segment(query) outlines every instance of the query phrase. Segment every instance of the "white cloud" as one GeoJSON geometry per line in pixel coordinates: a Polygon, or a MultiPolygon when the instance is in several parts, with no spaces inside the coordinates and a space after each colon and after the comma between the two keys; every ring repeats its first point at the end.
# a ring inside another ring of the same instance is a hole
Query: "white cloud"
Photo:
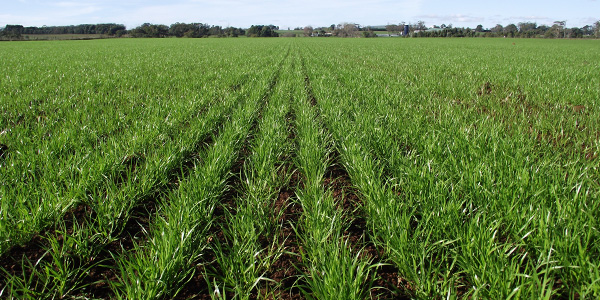
{"type": "Polygon", "coordinates": [[[570,26],[582,26],[597,18],[587,17],[587,12],[599,10],[600,0],[572,0],[581,4],[562,7],[543,4],[541,0],[524,2],[510,0],[502,6],[495,10],[486,9],[474,0],[464,0],[459,3],[437,0],[374,0],[370,1],[358,0],[268,0],[264,1],[246,0],[174,0],[170,1],[158,0],[22,0],[13,0],[6,3],[0,13],[0,23],[14,23],[29,26],[78,24],[96,22],[111,22],[122,23],[130,28],[149,22],[169,25],[176,22],[201,22],[213,25],[245,27],[255,24],[274,24],[282,27],[311,26],[328,26],[333,23],[354,22],[364,25],[381,25],[424,20],[428,24],[452,23],[456,26],[475,26],[480,23],[486,26],[531,21],[541,23],[552,23],[555,19],[566,20],[570,26]],[[508,8],[519,5],[517,10],[508,8]],[[579,9],[585,3],[586,10],[579,9]]]}
{"type": "Polygon", "coordinates": [[[598,21],[600,21],[600,16],[596,17],[587,17],[581,18],[579,19],[580,23],[587,24],[585,25],[590,25],[598,21]]]}
{"type": "Polygon", "coordinates": [[[0,14],[0,20],[2,20],[2,23],[0,23],[0,27],[4,27],[4,25],[9,24],[24,24],[27,26],[40,26],[49,22],[48,18],[38,16],[34,15],[30,16],[25,16],[9,14],[0,14]]]}
{"type": "Polygon", "coordinates": [[[227,0],[218,2],[202,0],[187,0],[169,4],[145,5],[126,11],[122,11],[117,14],[119,20],[124,20],[129,27],[134,27],[146,22],[166,24],[171,24],[175,22],[201,22],[215,25],[228,26],[247,27],[253,24],[274,24],[283,27],[291,27],[302,26],[310,24],[314,26],[328,26],[333,23],[346,22],[355,22],[367,25],[393,23],[410,20],[411,15],[416,14],[421,8],[422,0],[412,1],[408,0],[398,1],[383,0],[367,2],[359,0],[342,1],[338,0],[326,1],[318,0],[264,1],[258,2],[246,0],[227,0]]]}
{"type": "Polygon", "coordinates": [[[425,14],[417,16],[417,17],[426,21],[432,21],[444,23],[474,23],[483,22],[485,19],[482,17],[474,16],[463,14],[451,14],[447,15],[429,14],[425,14]]]}
{"type": "Polygon", "coordinates": [[[84,3],[80,2],[59,2],[51,4],[53,6],[64,8],[81,7],[85,7],[89,5],[89,4],[84,3]]]}
{"type": "Polygon", "coordinates": [[[524,16],[510,17],[510,19],[520,19],[526,21],[548,21],[553,19],[547,16],[531,15],[528,16],[524,16]]]}

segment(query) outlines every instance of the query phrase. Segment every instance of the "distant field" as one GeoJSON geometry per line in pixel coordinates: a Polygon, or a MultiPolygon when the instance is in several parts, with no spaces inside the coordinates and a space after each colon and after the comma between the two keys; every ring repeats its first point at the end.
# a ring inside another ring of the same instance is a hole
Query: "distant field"
{"type": "Polygon", "coordinates": [[[394,34],[393,32],[385,31],[374,31],[374,33],[379,34],[394,34]]]}
{"type": "Polygon", "coordinates": [[[114,39],[82,41],[0,43],[0,297],[20,299],[75,298],[110,299],[411,299],[600,299],[600,43],[596,40],[470,39],[247,39],[114,39]]]}
{"type": "Polygon", "coordinates": [[[294,34],[298,37],[300,37],[304,36],[304,31],[302,30],[277,30],[275,31],[281,35],[279,36],[282,36],[287,33],[288,34],[294,34]]]}
{"type": "Polygon", "coordinates": [[[25,40],[80,40],[99,39],[108,38],[108,36],[99,34],[26,34],[21,37],[25,40]]]}

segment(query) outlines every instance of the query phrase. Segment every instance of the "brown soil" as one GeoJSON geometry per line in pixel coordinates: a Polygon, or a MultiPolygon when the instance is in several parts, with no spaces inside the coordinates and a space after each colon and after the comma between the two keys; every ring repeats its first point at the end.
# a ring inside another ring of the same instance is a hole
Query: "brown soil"
{"type": "Polygon", "coordinates": [[[288,187],[282,189],[279,193],[277,199],[274,204],[274,215],[278,215],[282,212],[279,221],[282,225],[279,234],[276,238],[283,243],[285,253],[272,265],[266,276],[277,283],[273,297],[276,299],[303,299],[299,289],[294,286],[300,275],[298,268],[302,262],[300,255],[300,248],[298,238],[293,227],[297,225],[303,209],[293,199],[295,196],[295,191],[301,183],[301,178],[298,172],[294,172],[289,183],[288,187]]]}
{"type": "Polygon", "coordinates": [[[137,170],[139,166],[143,165],[145,161],[145,155],[141,153],[135,153],[126,156],[122,159],[121,164],[123,168],[115,177],[115,181],[117,184],[121,184],[127,181],[128,176],[133,173],[137,170]]]}
{"type": "MultiPolygon", "coordinates": [[[[356,216],[358,209],[362,202],[358,196],[356,190],[353,188],[350,176],[339,160],[339,153],[335,151],[330,154],[331,164],[326,171],[323,181],[324,187],[332,192],[332,196],[337,204],[346,214],[352,223],[358,222],[361,223],[363,219],[361,216],[356,216]]],[[[363,231],[358,234],[363,236],[363,231]]]]}
{"type": "MultiPolygon", "coordinates": [[[[107,281],[117,281],[117,275],[115,269],[116,263],[112,256],[133,250],[136,244],[141,243],[145,240],[145,232],[149,232],[151,221],[158,207],[158,200],[161,196],[161,191],[170,190],[177,188],[179,181],[186,177],[192,170],[200,152],[193,152],[184,160],[182,169],[172,170],[171,178],[168,184],[162,187],[145,199],[131,211],[131,218],[123,225],[123,230],[114,241],[106,245],[99,245],[101,248],[98,255],[94,260],[83,263],[80,265],[94,265],[88,272],[82,283],[89,285],[72,296],[90,296],[101,299],[110,299],[113,295],[107,281]]],[[[48,247],[47,238],[54,236],[59,240],[63,239],[62,234],[58,233],[56,227],[44,231],[33,237],[30,242],[20,246],[15,246],[0,258],[0,266],[12,274],[17,275],[22,274],[22,259],[26,259],[32,262],[36,262],[45,254],[48,247]]],[[[63,216],[63,223],[67,234],[73,234],[74,221],[80,224],[86,224],[95,219],[95,214],[89,206],[82,204],[77,206],[63,216]]],[[[123,160],[123,164],[133,172],[144,159],[138,155],[130,155],[123,160]]],[[[203,151],[212,141],[213,134],[207,134],[207,137],[197,144],[196,151],[203,151]]],[[[4,284],[0,281],[0,290],[4,284]]]]}
{"type": "Polygon", "coordinates": [[[480,96],[484,95],[488,95],[492,93],[492,91],[493,85],[489,82],[485,82],[476,93],[480,96]]]}
{"type": "MultiPolygon", "coordinates": [[[[271,279],[276,283],[268,285],[258,292],[258,295],[252,295],[258,298],[262,298],[266,295],[268,299],[276,299],[293,300],[304,299],[300,291],[295,285],[300,276],[298,268],[302,262],[300,255],[300,247],[298,237],[294,228],[299,223],[299,219],[302,214],[302,207],[294,201],[295,195],[295,191],[302,186],[302,178],[300,174],[293,169],[292,161],[292,157],[287,157],[281,170],[280,176],[283,178],[290,176],[290,180],[285,187],[280,190],[273,205],[274,216],[279,216],[277,223],[282,224],[276,237],[265,237],[265,244],[267,245],[277,241],[283,244],[283,250],[285,251],[266,273],[266,277],[271,279]]],[[[288,129],[290,133],[287,141],[292,142],[294,114],[290,113],[287,118],[288,122],[288,129]]]]}
{"type": "MultiPolygon", "coordinates": [[[[226,182],[226,191],[221,195],[220,200],[213,213],[215,223],[209,231],[208,248],[201,261],[196,261],[195,272],[190,281],[185,284],[174,299],[211,299],[210,290],[205,275],[210,269],[210,273],[220,274],[225,271],[220,269],[219,265],[215,263],[216,255],[210,244],[217,243],[227,243],[223,229],[227,224],[228,211],[235,212],[236,208],[236,199],[241,196],[243,170],[246,160],[251,153],[251,144],[258,126],[259,121],[262,117],[262,112],[277,82],[278,76],[278,71],[271,81],[268,91],[263,95],[257,117],[253,121],[250,127],[248,136],[242,145],[238,153],[238,156],[231,167],[230,175],[226,182]]],[[[227,298],[232,298],[235,294],[227,293],[227,298]]]]}
{"type": "Polygon", "coordinates": [[[382,250],[377,248],[371,240],[368,230],[367,223],[361,209],[362,204],[362,199],[358,196],[359,192],[353,187],[350,176],[339,160],[339,153],[333,152],[331,157],[333,164],[328,168],[324,180],[324,184],[327,189],[331,190],[333,196],[340,208],[344,211],[347,222],[349,224],[344,233],[348,239],[351,248],[355,251],[361,251],[360,257],[371,260],[371,264],[385,264],[380,267],[371,275],[374,282],[370,294],[372,299],[411,299],[400,291],[406,284],[401,278],[396,267],[386,264],[385,256],[382,250]]]}
{"type": "MultiPolygon", "coordinates": [[[[35,235],[27,242],[21,245],[15,245],[0,257],[0,268],[13,275],[19,276],[23,275],[23,265],[27,260],[33,264],[42,259],[47,260],[50,258],[44,256],[48,248],[48,238],[55,236],[57,239],[62,240],[61,235],[57,232],[58,228],[49,228],[35,235]]],[[[66,230],[68,234],[73,232],[73,223],[75,219],[79,224],[93,214],[91,209],[88,205],[81,204],[68,211],[63,217],[63,222],[66,228],[60,230],[66,230]]],[[[6,283],[4,274],[2,274],[0,282],[0,291],[4,288],[6,283]]],[[[31,271],[26,269],[25,272],[31,275],[31,271]]]]}
{"type": "MultiPolygon", "coordinates": [[[[223,272],[215,261],[216,255],[211,247],[216,243],[225,243],[226,241],[223,230],[223,226],[227,223],[227,211],[234,209],[234,211],[236,206],[235,199],[240,196],[241,180],[241,176],[245,160],[248,154],[247,142],[245,143],[240,150],[238,157],[231,168],[231,175],[227,180],[225,185],[227,189],[221,196],[219,202],[215,208],[213,213],[214,225],[210,228],[209,235],[207,242],[208,246],[202,258],[195,262],[195,273],[185,285],[181,289],[174,299],[211,299],[209,288],[205,274],[208,272],[213,273],[219,273],[223,272]]],[[[233,297],[233,294],[228,294],[227,298],[233,297]]]]}
{"type": "MultiPolygon", "coordinates": [[[[343,209],[348,225],[344,233],[348,239],[351,248],[355,251],[361,251],[360,257],[372,260],[372,264],[385,263],[383,252],[376,247],[372,242],[368,233],[366,220],[360,209],[362,205],[362,199],[358,196],[358,192],[352,185],[350,176],[340,161],[340,157],[339,152],[335,151],[330,154],[330,159],[332,163],[326,171],[325,177],[323,180],[324,187],[332,192],[332,195],[339,208],[343,209]]],[[[373,275],[374,281],[370,293],[372,299],[410,299],[410,297],[403,296],[399,293],[399,289],[403,284],[398,273],[398,269],[390,265],[385,265],[376,269],[376,271],[373,275]]],[[[318,103],[316,99],[303,61],[302,61],[305,83],[305,89],[308,95],[311,105],[319,112],[318,103]]],[[[414,149],[409,145],[401,144],[403,149],[407,154],[414,149]]],[[[301,261],[295,263],[299,265],[301,261]]],[[[489,87],[491,93],[491,84],[489,87]]]]}
{"type": "MultiPolygon", "coordinates": [[[[26,245],[18,245],[11,248],[10,250],[0,257],[0,268],[1,268],[11,274],[19,276],[23,274],[22,269],[22,263],[25,261],[29,261],[33,264],[37,261],[42,258],[45,252],[46,241],[39,235],[35,235],[26,245]]],[[[5,274],[0,275],[0,290],[4,289],[6,282],[5,274]]]]}
{"type": "Polygon", "coordinates": [[[204,270],[204,266],[195,266],[195,272],[191,279],[183,286],[180,292],[172,299],[181,300],[185,299],[192,300],[190,299],[207,300],[212,299],[209,293],[209,287],[206,280],[205,276],[203,274],[204,270]]]}
{"type": "MultiPolygon", "coordinates": [[[[158,200],[161,196],[161,191],[170,190],[177,188],[180,180],[188,176],[193,169],[200,153],[206,150],[213,142],[214,136],[218,135],[218,130],[216,129],[196,144],[192,153],[186,155],[181,168],[177,168],[171,171],[167,185],[157,187],[156,192],[146,198],[136,207],[131,211],[131,217],[124,225],[122,231],[114,241],[106,245],[99,245],[101,248],[98,255],[94,260],[80,263],[81,266],[87,266],[94,265],[87,273],[82,283],[89,285],[71,296],[91,297],[101,299],[109,299],[114,296],[107,281],[117,281],[117,275],[115,271],[116,263],[112,257],[133,250],[136,244],[145,242],[144,232],[148,232],[150,228],[150,222],[158,207],[158,200]]],[[[49,228],[32,237],[30,241],[22,245],[18,245],[13,247],[0,257],[0,267],[11,274],[19,276],[23,273],[23,260],[28,260],[34,263],[41,259],[48,260],[44,255],[49,247],[46,239],[53,237],[60,241],[64,240],[61,233],[57,232],[58,228],[49,228]]],[[[64,228],[60,229],[68,234],[72,234],[75,219],[79,225],[86,224],[95,219],[95,214],[89,205],[80,204],[66,213],[63,217],[64,228]]],[[[146,161],[143,154],[136,153],[126,156],[122,161],[125,170],[115,177],[117,182],[122,183],[146,161]]],[[[8,148],[4,145],[0,144],[0,158],[4,156],[5,152],[8,148]]],[[[0,291],[4,288],[5,283],[4,274],[0,278],[0,291]]],[[[202,115],[206,108],[197,113],[202,115]]],[[[24,271],[30,273],[28,269],[24,271]]]]}
{"type": "MultiPolygon", "coordinates": [[[[280,191],[273,205],[273,215],[278,217],[277,223],[282,224],[276,237],[265,237],[266,244],[270,244],[276,241],[283,243],[283,250],[285,251],[267,272],[266,276],[276,283],[266,287],[258,293],[261,295],[266,295],[270,299],[278,299],[295,300],[303,298],[298,288],[294,285],[300,276],[298,269],[297,269],[301,262],[299,241],[293,226],[297,226],[299,219],[302,214],[302,207],[294,201],[295,195],[295,191],[302,186],[302,178],[299,172],[296,172],[292,163],[294,153],[286,154],[282,159],[282,166],[279,170],[281,179],[289,176],[289,181],[280,191]]],[[[286,120],[288,133],[287,140],[290,143],[294,143],[296,135],[295,124],[295,111],[291,110],[286,115],[286,120]]],[[[290,98],[290,104],[294,100],[290,98]]]]}
{"type": "Polygon", "coordinates": [[[406,289],[408,282],[399,276],[398,270],[395,266],[391,265],[385,265],[378,268],[376,272],[375,279],[374,288],[371,294],[371,299],[412,299],[410,296],[402,292],[402,291],[406,289]]]}
{"type": "MultiPolygon", "coordinates": [[[[304,77],[304,84],[305,90],[307,94],[309,102],[310,102],[311,106],[316,107],[318,105],[316,97],[315,97],[311,82],[305,65],[304,57],[301,57],[300,62],[300,63],[304,77]]],[[[319,111],[317,108],[317,115],[319,115],[319,111]]]]}
{"type": "Polygon", "coordinates": [[[307,76],[309,75],[305,75],[304,79],[305,81],[305,88],[308,94],[308,96],[310,103],[312,106],[316,106],[317,105],[317,101],[314,95],[309,77],[307,76]]]}
{"type": "Polygon", "coordinates": [[[585,111],[586,107],[583,105],[576,105],[572,107],[574,113],[580,113],[585,111]]]}
{"type": "Polygon", "coordinates": [[[162,192],[176,189],[179,185],[179,182],[188,176],[193,171],[195,164],[201,156],[201,152],[206,150],[213,142],[213,136],[219,132],[215,131],[206,135],[201,141],[197,143],[194,152],[190,153],[184,160],[180,169],[171,170],[170,179],[167,185],[161,188],[145,199],[131,211],[131,217],[125,224],[123,230],[119,235],[117,239],[104,247],[99,255],[99,259],[102,263],[92,268],[87,277],[85,282],[91,285],[85,290],[86,294],[98,298],[107,299],[113,296],[107,281],[117,281],[116,266],[112,256],[130,252],[134,250],[136,244],[144,243],[146,239],[145,232],[150,232],[151,221],[157,210],[162,192]]]}
{"type": "Polygon", "coordinates": [[[0,159],[3,159],[8,152],[8,146],[4,145],[5,144],[0,144],[0,159]]]}
{"type": "MultiPolygon", "coordinates": [[[[115,262],[111,257],[133,249],[138,240],[143,240],[144,232],[149,230],[151,218],[157,208],[158,195],[146,201],[132,211],[132,216],[124,226],[123,232],[111,243],[101,247],[97,256],[92,261],[82,262],[76,257],[72,257],[76,261],[75,265],[86,266],[92,265],[82,282],[87,287],[77,292],[72,296],[89,296],[100,299],[110,299],[113,295],[107,281],[116,281],[115,262]]],[[[54,228],[40,233],[32,238],[29,242],[24,245],[12,247],[0,260],[0,266],[13,275],[22,275],[22,260],[26,259],[34,263],[40,259],[49,260],[49,257],[43,257],[49,247],[47,239],[53,237],[62,243],[64,236],[54,228]]],[[[72,234],[75,220],[81,225],[89,223],[94,217],[94,213],[90,207],[82,204],[67,213],[63,218],[67,234],[72,234]]],[[[31,270],[25,270],[30,274],[31,270]]]]}

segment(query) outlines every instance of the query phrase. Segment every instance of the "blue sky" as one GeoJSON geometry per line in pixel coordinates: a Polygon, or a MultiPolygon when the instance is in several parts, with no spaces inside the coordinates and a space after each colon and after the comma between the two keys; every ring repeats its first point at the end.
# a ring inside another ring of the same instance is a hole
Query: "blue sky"
{"type": "Polygon", "coordinates": [[[500,24],[504,25],[526,21],[549,25],[555,20],[567,20],[567,27],[590,25],[600,19],[600,0],[540,1],[515,0],[489,1],[410,0],[373,0],[272,0],[262,1],[240,0],[175,0],[171,1],[141,0],[87,0],[75,1],[3,0],[0,10],[0,26],[7,24],[17,24],[32,26],[72,25],[90,23],[115,23],[124,24],[130,29],[146,22],[169,25],[176,22],[198,22],[224,26],[247,27],[253,24],[274,24],[283,28],[310,25],[317,27],[346,22],[352,22],[364,25],[375,25],[396,24],[402,22],[412,23],[422,20],[429,26],[442,24],[473,28],[480,24],[487,28],[500,24]]]}

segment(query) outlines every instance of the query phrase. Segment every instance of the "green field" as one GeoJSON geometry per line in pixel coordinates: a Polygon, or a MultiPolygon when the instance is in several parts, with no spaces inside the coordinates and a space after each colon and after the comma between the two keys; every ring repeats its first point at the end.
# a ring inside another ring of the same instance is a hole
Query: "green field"
{"type": "Polygon", "coordinates": [[[531,299],[600,299],[600,40],[467,39],[330,39],[128,39],[0,43],[0,298],[31,299],[531,299]]]}
{"type": "Polygon", "coordinates": [[[293,34],[297,36],[298,37],[303,37],[304,35],[304,30],[276,30],[277,34],[278,32],[280,36],[282,36],[286,34],[293,34]]]}
{"type": "Polygon", "coordinates": [[[27,34],[22,37],[25,40],[31,41],[50,40],[80,40],[101,39],[108,38],[110,37],[105,35],[99,34],[27,34]]]}

